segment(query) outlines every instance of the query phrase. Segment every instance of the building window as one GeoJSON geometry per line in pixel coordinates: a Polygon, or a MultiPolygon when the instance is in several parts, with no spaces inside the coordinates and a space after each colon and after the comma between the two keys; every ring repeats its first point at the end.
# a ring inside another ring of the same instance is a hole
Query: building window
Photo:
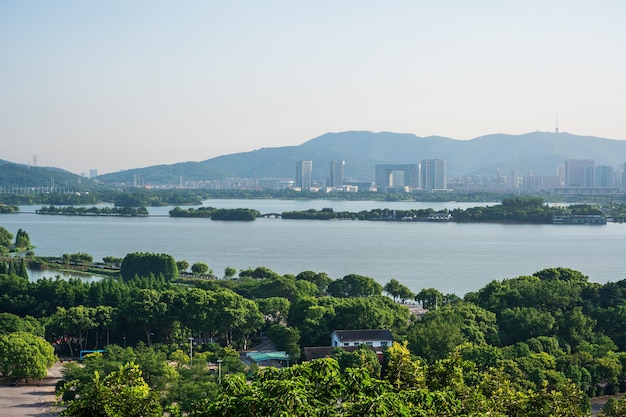
{"type": "Polygon", "coordinates": [[[367,345],[365,346],[373,346],[373,342],[369,341],[368,340],[365,344],[367,345]]]}
{"type": "Polygon", "coordinates": [[[344,346],[349,346],[349,342],[344,342],[344,346]]]}
{"type": "Polygon", "coordinates": [[[386,347],[388,346],[388,342],[386,341],[382,341],[381,343],[381,347],[386,347]]]}

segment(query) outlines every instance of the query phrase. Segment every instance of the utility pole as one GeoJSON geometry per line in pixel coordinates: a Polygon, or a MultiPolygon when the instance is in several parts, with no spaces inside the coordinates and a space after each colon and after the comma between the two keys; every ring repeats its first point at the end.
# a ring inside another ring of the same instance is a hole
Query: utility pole
{"type": "Polygon", "coordinates": [[[190,365],[192,365],[193,355],[193,337],[189,337],[190,345],[189,355],[190,359],[190,365]]]}

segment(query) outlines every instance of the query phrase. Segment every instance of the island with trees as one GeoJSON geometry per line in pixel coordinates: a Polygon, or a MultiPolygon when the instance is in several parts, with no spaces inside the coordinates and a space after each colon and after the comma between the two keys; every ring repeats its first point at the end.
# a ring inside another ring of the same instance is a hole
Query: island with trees
{"type": "MultiPolygon", "coordinates": [[[[171,217],[182,217],[209,218],[215,220],[254,220],[258,217],[278,217],[288,220],[352,220],[375,221],[394,221],[473,222],[523,223],[536,224],[567,224],[568,221],[557,221],[556,218],[563,219],[576,218],[579,222],[568,222],[574,224],[606,224],[606,216],[600,206],[587,204],[577,204],[566,206],[549,205],[540,197],[531,197],[518,196],[504,198],[500,204],[462,209],[445,210],[437,211],[431,208],[425,209],[379,209],[365,210],[358,212],[336,211],[331,208],[315,209],[277,213],[262,214],[256,210],[239,208],[235,209],[219,209],[211,207],[204,207],[183,209],[178,206],[168,212],[171,217]]],[[[622,221],[626,212],[626,205],[613,204],[610,209],[614,221],[622,221]]]]}
{"type": "Polygon", "coordinates": [[[242,208],[228,209],[219,209],[211,207],[205,207],[182,209],[180,207],[176,207],[168,212],[171,217],[209,218],[212,220],[239,221],[253,221],[262,214],[259,211],[251,209],[242,208]]]}
{"type": "Polygon", "coordinates": [[[96,207],[86,207],[66,206],[60,207],[50,205],[52,206],[44,206],[36,210],[36,214],[51,215],[84,216],[108,216],[131,217],[148,217],[148,212],[145,207],[104,207],[100,208],[96,207]]]}
{"type": "MultiPolygon", "coordinates": [[[[339,196],[332,195],[327,198],[347,200],[398,201],[482,201],[502,201],[499,205],[437,211],[432,209],[394,210],[384,208],[358,212],[336,212],[331,208],[284,212],[274,216],[286,219],[304,219],[337,220],[343,219],[389,221],[446,221],[469,222],[536,223],[548,224],[553,222],[554,215],[599,216],[605,221],[626,222],[626,203],[606,199],[596,201],[588,196],[586,204],[574,199],[570,205],[556,204],[567,202],[562,195],[558,201],[552,196],[515,195],[490,193],[456,193],[443,195],[419,194],[344,193],[339,196]]],[[[18,213],[20,208],[15,204],[30,205],[40,202],[49,204],[38,209],[36,213],[49,214],[93,216],[149,216],[146,207],[172,205],[176,207],[169,212],[170,217],[189,217],[210,218],[214,220],[253,220],[261,215],[258,211],[246,208],[232,209],[218,209],[213,207],[181,208],[180,205],[200,205],[205,198],[227,198],[256,199],[260,198],[311,199],[319,198],[317,194],[295,193],[291,190],[276,192],[248,190],[145,190],[108,190],[93,190],[88,193],[62,194],[8,194],[2,196],[4,204],[0,203],[0,213],[18,213]],[[105,201],[113,203],[115,207],[83,207],[83,205],[94,204],[105,201]]]]}
{"type": "Polygon", "coordinates": [[[1,203],[0,204],[0,214],[17,213],[20,211],[18,206],[13,205],[9,205],[1,203]]]}
{"type": "Polygon", "coordinates": [[[345,220],[398,221],[423,221],[488,222],[544,224],[554,223],[555,216],[569,216],[589,218],[598,218],[597,224],[606,224],[606,218],[600,207],[595,205],[581,204],[566,206],[551,206],[545,203],[541,197],[525,197],[519,196],[504,198],[499,205],[475,207],[471,208],[435,211],[434,209],[411,209],[407,210],[391,209],[376,209],[358,212],[336,212],[331,208],[325,208],[321,210],[312,209],[304,211],[283,212],[281,216],[284,219],[345,220]]]}

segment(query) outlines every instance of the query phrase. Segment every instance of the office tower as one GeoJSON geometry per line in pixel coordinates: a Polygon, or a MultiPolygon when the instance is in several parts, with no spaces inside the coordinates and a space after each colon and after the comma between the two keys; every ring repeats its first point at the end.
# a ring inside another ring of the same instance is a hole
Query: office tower
{"type": "Polygon", "coordinates": [[[375,166],[376,171],[375,175],[376,181],[376,186],[379,191],[383,191],[391,187],[399,187],[399,182],[397,178],[395,178],[394,173],[399,172],[403,172],[404,187],[407,187],[411,189],[416,189],[420,187],[419,172],[419,164],[384,164],[375,166]]]}
{"type": "Polygon", "coordinates": [[[585,187],[591,187],[592,185],[590,178],[592,176],[586,168],[593,167],[595,163],[593,159],[569,159],[565,161],[564,175],[565,185],[567,187],[574,187],[578,188],[585,187]]]}
{"type": "Polygon", "coordinates": [[[612,188],[615,186],[614,175],[614,168],[611,166],[594,166],[593,187],[600,188],[612,188]]]}
{"type": "Polygon", "coordinates": [[[344,183],[345,167],[345,161],[342,160],[330,161],[330,182],[329,186],[333,188],[342,188],[344,183]]]}
{"type": "Polygon", "coordinates": [[[312,161],[308,160],[302,160],[297,162],[296,167],[296,186],[303,190],[309,190],[312,186],[312,161]]]}
{"type": "Polygon", "coordinates": [[[421,188],[428,191],[437,190],[446,190],[446,161],[443,159],[433,159],[431,160],[423,160],[421,163],[421,188]]]}

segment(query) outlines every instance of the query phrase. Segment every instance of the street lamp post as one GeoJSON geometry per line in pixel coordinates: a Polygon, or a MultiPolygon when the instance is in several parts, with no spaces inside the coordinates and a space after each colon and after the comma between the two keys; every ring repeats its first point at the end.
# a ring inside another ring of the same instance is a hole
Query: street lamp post
{"type": "Polygon", "coordinates": [[[221,384],[221,368],[222,360],[220,359],[217,360],[218,366],[218,384],[222,385],[221,384]]]}
{"type": "Polygon", "coordinates": [[[190,365],[192,365],[193,351],[193,337],[189,337],[190,345],[189,355],[190,357],[190,365]]]}

